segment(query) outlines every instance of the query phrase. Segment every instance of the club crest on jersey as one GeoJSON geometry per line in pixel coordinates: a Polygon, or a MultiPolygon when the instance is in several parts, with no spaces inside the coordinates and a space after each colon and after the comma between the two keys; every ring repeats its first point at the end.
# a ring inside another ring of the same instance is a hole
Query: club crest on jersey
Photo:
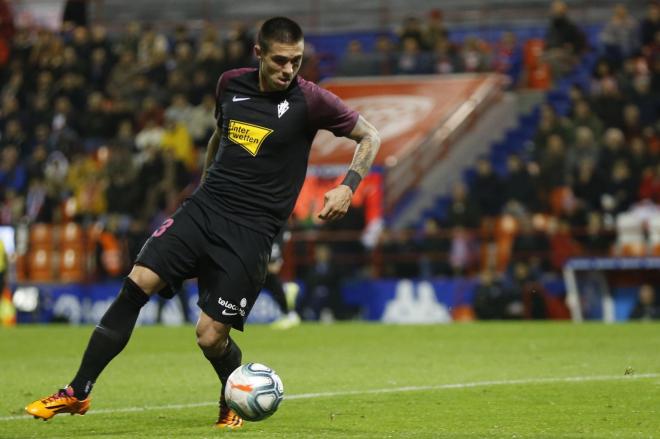
{"type": "Polygon", "coordinates": [[[240,121],[230,120],[228,130],[228,139],[239,145],[249,152],[252,156],[256,156],[258,151],[266,137],[274,131],[271,129],[240,121]]]}
{"type": "Polygon", "coordinates": [[[284,114],[289,108],[289,104],[287,100],[286,99],[284,100],[278,104],[277,109],[278,114],[278,118],[281,118],[284,114]]]}

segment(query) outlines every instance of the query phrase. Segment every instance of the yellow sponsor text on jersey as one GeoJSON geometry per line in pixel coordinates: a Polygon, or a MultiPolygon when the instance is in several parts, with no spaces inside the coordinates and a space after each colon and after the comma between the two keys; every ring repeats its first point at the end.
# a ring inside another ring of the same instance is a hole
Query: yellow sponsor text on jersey
{"type": "Polygon", "coordinates": [[[266,137],[274,131],[271,129],[235,120],[230,120],[229,123],[228,136],[231,141],[241,146],[249,152],[252,156],[256,156],[258,151],[266,137]]]}

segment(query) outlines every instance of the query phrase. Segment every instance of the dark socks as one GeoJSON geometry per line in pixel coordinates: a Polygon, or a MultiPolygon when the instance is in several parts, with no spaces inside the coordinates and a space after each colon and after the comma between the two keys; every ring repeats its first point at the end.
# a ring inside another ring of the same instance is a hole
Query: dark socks
{"type": "Polygon", "coordinates": [[[289,311],[286,299],[286,297],[282,282],[281,281],[278,276],[272,273],[268,273],[264,282],[263,288],[271,292],[272,297],[276,302],[278,306],[283,314],[287,314],[289,311]]]}
{"type": "Polygon", "coordinates": [[[229,376],[235,369],[241,365],[242,357],[242,353],[238,345],[229,336],[227,346],[222,355],[216,357],[210,356],[204,351],[205,356],[211,364],[216,372],[222,384],[221,401],[224,401],[224,389],[229,376]]]}
{"type": "Polygon", "coordinates": [[[90,392],[96,380],[103,370],[112,359],[124,349],[130,337],[142,307],[148,302],[149,296],[129,278],[125,278],[122,288],[115,300],[106,312],[92,334],[82,360],[79,370],[70,385],[74,390],[74,395],[80,400],[86,399],[90,392]]]}

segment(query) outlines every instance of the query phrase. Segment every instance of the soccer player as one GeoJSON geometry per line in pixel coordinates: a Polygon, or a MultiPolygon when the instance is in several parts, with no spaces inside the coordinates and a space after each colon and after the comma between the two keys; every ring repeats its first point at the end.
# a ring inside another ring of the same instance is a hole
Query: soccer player
{"type": "Polygon", "coordinates": [[[271,250],[270,259],[268,266],[263,288],[269,291],[280,309],[283,317],[273,322],[272,327],[276,329],[288,329],[300,324],[300,317],[295,310],[295,301],[300,289],[297,284],[293,282],[288,282],[284,285],[279,276],[280,271],[284,262],[283,254],[286,237],[290,232],[282,230],[275,239],[271,250]]]}
{"type": "Polygon", "coordinates": [[[345,216],[357,186],[368,171],[380,145],[379,133],[372,125],[333,94],[297,76],[303,58],[304,40],[301,27],[289,18],[275,17],[266,21],[260,29],[254,50],[259,63],[258,69],[243,68],[223,72],[217,83],[215,112],[217,128],[209,140],[202,183],[191,197],[152,234],[140,252],[118,295],[93,331],[76,375],[66,387],[51,395],[30,403],[25,410],[36,418],[48,419],[59,413],[83,414],[89,410],[92,387],[105,367],[127,344],[141,309],[153,294],[160,293],[166,295],[184,279],[198,277],[200,316],[196,326],[197,343],[215,370],[222,384],[219,417],[215,425],[221,428],[240,428],[243,422],[224,402],[224,386],[230,373],[241,364],[241,349],[230,336],[231,328],[241,330],[263,284],[273,241],[292,211],[304,180],[312,141],[318,129],[326,129],[338,136],[346,136],[358,142],[352,161],[342,183],[325,194],[324,204],[318,215],[321,220],[334,220],[345,216]]]}

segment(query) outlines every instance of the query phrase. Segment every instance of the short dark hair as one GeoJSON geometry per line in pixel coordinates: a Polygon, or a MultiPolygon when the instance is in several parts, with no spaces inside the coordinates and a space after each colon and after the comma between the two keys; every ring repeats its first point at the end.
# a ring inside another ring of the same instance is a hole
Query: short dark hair
{"type": "Polygon", "coordinates": [[[273,17],[263,23],[258,34],[257,41],[263,51],[268,52],[270,42],[275,42],[291,44],[299,42],[304,38],[301,27],[297,23],[290,19],[285,17],[273,17]]]}

